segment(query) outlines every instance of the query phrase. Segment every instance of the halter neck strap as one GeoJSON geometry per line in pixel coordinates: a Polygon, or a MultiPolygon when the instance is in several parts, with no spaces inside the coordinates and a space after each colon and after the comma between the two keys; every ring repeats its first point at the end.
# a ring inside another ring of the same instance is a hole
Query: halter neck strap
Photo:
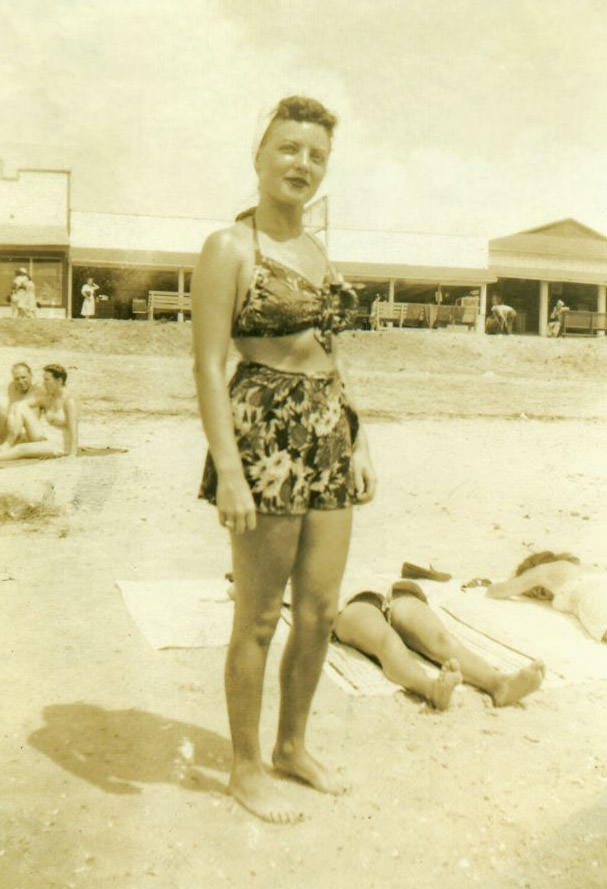
{"type": "Polygon", "coordinates": [[[263,256],[261,249],[258,230],[256,220],[256,213],[254,210],[251,217],[252,225],[253,237],[253,241],[255,249],[255,261],[258,262],[263,256]]]}

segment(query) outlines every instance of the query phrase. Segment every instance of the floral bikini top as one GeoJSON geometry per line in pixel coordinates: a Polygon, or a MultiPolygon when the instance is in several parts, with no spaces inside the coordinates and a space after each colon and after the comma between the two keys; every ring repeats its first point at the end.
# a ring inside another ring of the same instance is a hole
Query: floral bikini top
{"type": "Polygon", "coordinates": [[[339,279],[328,265],[322,284],[318,287],[301,274],[278,261],[263,254],[260,247],[258,232],[253,215],[253,234],[255,250],[254,266],[250,285],[240,309],[234,318],[232,329],[232,337],[280,337],[313,328],[319,342],[326,352],[331,352],[331,335],[352,326],[356,312],[357,298],[354,289],[339,279]]]}

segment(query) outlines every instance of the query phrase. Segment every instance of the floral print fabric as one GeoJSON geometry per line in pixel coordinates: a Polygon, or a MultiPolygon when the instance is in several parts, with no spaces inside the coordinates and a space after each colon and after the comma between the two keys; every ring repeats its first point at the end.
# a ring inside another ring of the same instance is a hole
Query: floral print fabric
{"type": "Polygon", "coordinates": [[[343,281],[328,282],[329,272],[321,287],[317,287],[300,274],[277,261],[258,252],[251,283],[243,304],[234,321],[232,331],[232,337],[254,336],[259,337],[285,336],[304,329],[315,328],[319,342],[327,352],[331,351],[331,335],[352,326],[356,315],[357,299],[355,290],[343,281]]]}
{"type": "MultiPolygon", "coordinates": [[[[351,465],[352,450],[358,427],[357,415],[347,402],[342,381],[337,373],[312,375],[284,372],[259,363],[241,362],[229,385],[236,438],[246,477],[259,512],[270,514],[302,514],[311,509],[339,509],[355,502],[355,490],[351,465]]],[[[210,453],[208,453],[199,496],[216,504],[217,473],[210,453]]]]}

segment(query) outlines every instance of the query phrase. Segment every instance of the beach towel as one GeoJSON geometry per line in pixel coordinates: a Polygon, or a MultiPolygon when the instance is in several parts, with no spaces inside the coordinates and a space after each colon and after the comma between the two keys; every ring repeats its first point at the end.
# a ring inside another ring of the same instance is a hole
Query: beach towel
{"type": "MultiPolygon", "coordinates": [[[[453,579],[446,583],[423,580],[419,581],[431,605],[449,632],[459,637],[466,646],[503,672],[514,672],[539,657],[547,664],[545,687],[607,678],[607,644],[596,642],[585,635],[575,618],[555,611],[548,605],[533,600],[517,601],[487,599],[482,588],[461,590],[462,582],[453,579]]],[[[117,581],[127,609],[142,634],[154,648],[218,647],[228,645],[232,626],[233,604],[228,595],[229,581],[215,577],[189,580],[117,581]]],[[[345,692],[352,695],[386,695],[399,690],[399,686],[387,680],[376,663],[348,645],[331,641],[323,672],[345,692]]],[[[280,645],[286,637],[291,623],[290,606],[284,604],[275,640],[280,645]]],[[[422,667],[431,675],[437,675],[439,668],[415,654],[422,667]]]]}
{"type": "MultiPolygon", "coordinates": [[[[78,448],[77,457],[93,457],[106,456],[114,454],[127,453],[129,449],[114,447],[108,447],[83,446],[78,448]]],[[[49,456],[42,457],[38,456],[28,456],[9,460],[0,461],[0,470],[7,467],[12,467],[20,465],[29,465],[33,462],[38,461],[45,461],[61,459],[61,458],[49,456]]]]}
{"type": "Polygon", "coordinates": [[[233,601],[228,597],[229,583],[223,578],[203,578],[195,580],[179,580],[173,579],[140,581],[122,580],[116,581],[128,611],[144,638],[156,649],[202,647],[218,647],[227,645],[230,637],[233,613],[233,601]]]}
{"type": "Polygon", "coordinates": [[[463,581],[452,579],[446,583],[419,581],[431,605],[450,629],[466,642],[466,633],[472,633],[473,638],[497,642],[502,649],[544,661],[548,670],[545,684],[564,684],[607,679],[607,644],[595,641],[586,634],[577,619],[571,615],[555,611],[550,604],[531,599],[509,600],[496,600],[486,597],[484,587],[461,589],[463,581]]]}

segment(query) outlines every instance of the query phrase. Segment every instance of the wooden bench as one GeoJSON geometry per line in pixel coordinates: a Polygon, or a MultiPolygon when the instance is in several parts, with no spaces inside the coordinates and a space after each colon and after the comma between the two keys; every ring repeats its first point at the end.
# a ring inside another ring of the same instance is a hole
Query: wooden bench
{"type": "Polygon", "coordinates": [[[600,331],[606,332],[607,328],[607,313],[577,310],[570,310],[563,313],[563,320],[562,335],[572,334],[581,335],[593,335],[600,331]]]}
{"type": "Polygon", "coordinates": [[[478,307],[471,305],[463,305],[459,306],[455,306],[454,323],[457,324],[466,326],[470,329],[475,328],[478,315],[478,307]]]}
{"type": "Polygon", "coordinates": [[[148,300],[144,298],[133,298],[132,303],[131,310],[133,318],[146,320],[148,314],[148,300]]]}
{"type": "Polygon", "coordinates": [[[425,322],[425,310],[423,304],[409,303],[399,303],[377,302],[371,314],[370,321],[371,329],[375,330],[381,327],[389,324],[397,326],[401,328],[405,326],[420,325],[425,322]]]}
{"type": "Polygon", "coordinates": [[[178,320],[182,320],[186,313],[191,315],[191,298],[189,294],[185,294],[181,295],[175,292],[157,291],[148,291],[148,320],[153,320],[156,314],[177,314],[178,320]]]}
{"type": "Polygon", "coordinates": [[[402,303],[378,302],[375,305],[371,314],[371,329],[376,330],[384,326],[396,324],[402,328],[406,312],[407,305],[402,303]]]}
{"type": "Polygon", "coordinates": [[[426,323],[425,305],[422,303],[405,303],[406,309],[405,324],[408,326],[420,326],[426,323]]]}

